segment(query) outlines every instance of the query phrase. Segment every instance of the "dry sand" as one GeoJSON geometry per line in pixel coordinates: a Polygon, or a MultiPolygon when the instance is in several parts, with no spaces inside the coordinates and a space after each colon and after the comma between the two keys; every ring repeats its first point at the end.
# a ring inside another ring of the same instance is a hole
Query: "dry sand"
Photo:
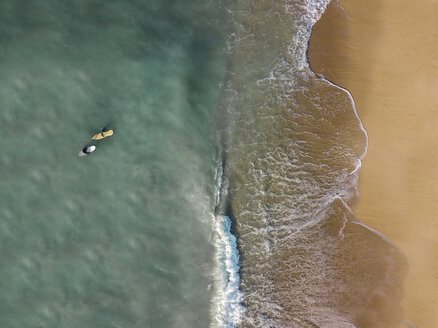
{"type": "Polygon", "coordinates": [[[369,135],[369,147],[360,174],[360,184],[361,200],[356,211],[361,221],[386,235],[399,246],[407,258],[409,265],[409,272],[405,282],[405,295],[403,303],[406,318],[420,328],[438,328],[438,0],[341,0],[333,0],[320,22],[315,26],[309,48],[309,59],[312,69],[337,84],[350,90],[355,100],[358,113],[369,135]]]}

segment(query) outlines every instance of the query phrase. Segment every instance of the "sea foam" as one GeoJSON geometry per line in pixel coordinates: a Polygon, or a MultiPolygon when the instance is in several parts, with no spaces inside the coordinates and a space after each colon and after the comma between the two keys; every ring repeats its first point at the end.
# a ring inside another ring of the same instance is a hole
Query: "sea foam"
{"type": "MultiPolygon", "coordinates": [[[[216,213],[213,220],[213,228],[214,242],[216,249],[216,258],[217,262],[215,286],[216,292],[213,302],[213,321],[210,327],[221,328],[229,328],[236,327],[241,320],[244,310],[242,303],[242,293],[239,289],[240,278],[239,273],[240,268],[239,263],[239,256],[236,238],[232,233],[231,229],[232,223],[230,217],[216,213]]],[[[217,189],[215,207],[217,213],[221,201],[221,197],[226,191],[226,184],[223,183],[223,169],[221,165],[216,172],[217,189]]]]}

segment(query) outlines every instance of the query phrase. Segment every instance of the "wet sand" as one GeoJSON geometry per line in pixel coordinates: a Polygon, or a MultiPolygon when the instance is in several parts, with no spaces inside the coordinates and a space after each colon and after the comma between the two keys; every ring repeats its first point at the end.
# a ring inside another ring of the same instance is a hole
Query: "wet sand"
{"type": "Polygon", "coordinates": [[[326,12],[314,28],[309,47],[309,60],[313,70],[333,82],[350,90],[355,100],[358,113],[368,133],[369,147],[360,174],[360,184],[361,200],[356,210],[361,221],[386,235],[401,248],[409,263],[409,271],[405,283],[405,293],[403,304],[406,318],[417,326],[423,328],[435,327],[438,322],[438,214],[438,36],[438,4],[433,0],[377,0],[359,1],[347,0],[341,1],[333,0],[326,12]]]}

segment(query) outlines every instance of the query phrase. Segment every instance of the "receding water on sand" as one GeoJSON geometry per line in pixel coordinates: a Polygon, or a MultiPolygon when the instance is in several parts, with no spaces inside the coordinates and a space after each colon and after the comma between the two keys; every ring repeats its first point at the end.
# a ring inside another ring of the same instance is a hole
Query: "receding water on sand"
{"type": "Polygon", "coordinates": [[[394,327],[404,318],[399,304],[402,292],[400,287],[405,267],[404,260],[397,248],[381,235],[357,222],[352,208],[358,199],[358,171],[367,146],[367,136],[357,115],[351,95],[345,90],[315,76],[307,65],[306,52],[312,26],[324,11],[328,1],[264,1],[238,1],[231,12],[235,31],[230,41],[231,67],[227,85],[226,174],[230,182],[230,213],[235,218],[241,256],[241,287],[246,308],[241,327],[394,327]]]}

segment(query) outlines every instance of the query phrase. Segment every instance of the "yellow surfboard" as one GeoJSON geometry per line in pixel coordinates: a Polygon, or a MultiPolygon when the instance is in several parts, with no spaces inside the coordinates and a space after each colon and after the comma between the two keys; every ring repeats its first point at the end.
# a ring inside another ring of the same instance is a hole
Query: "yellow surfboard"
{"type": "Polygon", "coordinates": [[[97,140],[99,140],[113,135],[113,130],[106,130],[108,131],[104,131],[100,133],[96,134],[92,137],[92,139],[97,140]]]}

